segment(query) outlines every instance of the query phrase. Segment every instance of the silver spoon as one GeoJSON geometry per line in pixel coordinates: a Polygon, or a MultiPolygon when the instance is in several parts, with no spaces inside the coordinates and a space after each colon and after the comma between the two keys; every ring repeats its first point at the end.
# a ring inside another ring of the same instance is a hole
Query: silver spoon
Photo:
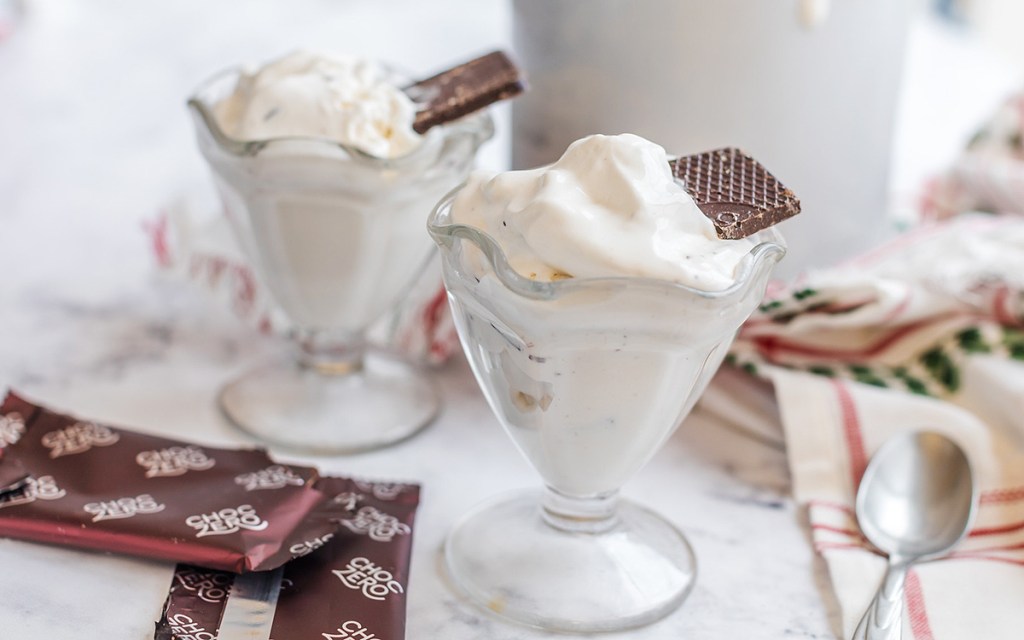
{"type": "Polygon", "coordinates": [[[972,521],[977,496],[968,459],[959,446],[945,436],[933,432],[915,431],[900,434],[887,441],[872,458],[861,480],[856,499],[856,515],[862,531],[869,541],[888,555],[888,568],[876,594],[854,633],[853,640],[898,640],[902,633],[904,580],[909,567],[918,560],[947,551],[964,536],[972,521]]]}

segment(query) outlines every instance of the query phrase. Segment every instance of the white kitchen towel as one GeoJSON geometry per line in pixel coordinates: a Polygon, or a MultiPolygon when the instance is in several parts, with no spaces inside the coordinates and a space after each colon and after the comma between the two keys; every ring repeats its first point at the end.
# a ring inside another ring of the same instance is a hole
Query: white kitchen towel
{"type": "MultiPolygon", "coordinates": [[[[197,198],[182,197],[165,207],[147,228],[152,253],[159,267],[172,276],[199,286],[211,295],[212,303],[230,308],[239,319],[265,333],[287,334],[291,327],[243,256],[224,216],[216,214],[216,206],[197,198]]],[[[439,258],[436,252],[431,261],[417,277],[398,304],[370,327],[368,338],[372,344],[398,353],[417,364],[436,365],[443,363],[458,349],[458,340],[441,280],[439,258]]]]}
{"type": "Polygon", "coordinates": [[[790,288],[775,292],[741,331],[730,356],[733,364],[773,382],[797,501],[808,508],[813,544],[826,561],[841,610],[845,636],[849,638],[881,579],[885,560],[861,535],[853,511],[856,488],[870,456],[891,436],[903,430],[928,429],[944,432],[962,445],[969,455],[982,493],[977,518],[968,536],[949,554],[914,567],[907,581],[904,637],[917,640],[1020,639],[1024,620],[1024,218],[965,215],[919,229],[849,264],[812,273],[790,288]]]}

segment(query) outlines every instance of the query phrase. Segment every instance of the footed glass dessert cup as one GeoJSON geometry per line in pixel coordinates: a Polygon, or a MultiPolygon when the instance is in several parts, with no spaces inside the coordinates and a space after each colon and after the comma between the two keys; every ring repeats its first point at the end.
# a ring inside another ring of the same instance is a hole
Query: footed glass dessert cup
{"type": "Polygon", "coordinates": [[[380,447],[407,438],[432,421],[440,406],[435,387],[412,364],[366,346],[366,327],[396,304],[425,266],[435,247],[423,231],[423,220],[437,200],[467,177],[479,146],[493,135],[492,119],[483,112],[428,131],[417,150],[396,159],[381,159],[332,140],[294,137],[263,140],[235,140],[225,133],[214,114],[214,106],[233,91],[239,74],[232,70],[212,78],[188,101],[202,154],[210,167],[227,216],[236,237],[259,278],[293,326],[295,351],[246,373],[223,388],[218,399],[223,412],[237,426],[266,442],[310,453],[348,453],[380,447]]]}
{"type": "Polygon", "coordinates": [[[780,235],[773,228],[755,235],[757,243],[739,265],[734,284],[727,291],[707,292],[666,281],[634,277],[567,279],[550,282],[533,281],[514,272],[497,242],[480,230],[450,222],[451,195],[433,211],[427,227],[441,249],[444,279],[462,345],[486,400],[512,440],[542,477],[544,490],[488,503],[464,517],[449,535],[444,548],[446,570],[454,587],[476,604],[505,619],[549,630],[581,632],[628,629],[655,621],[678,607],[693,587],[697,564],[687,540],[673,525],[648,509],[617,498],[622,485],[653,456],[691,409],[725,355],[737,329],[761,301],[771,270],[785,252],[780,235]]]}

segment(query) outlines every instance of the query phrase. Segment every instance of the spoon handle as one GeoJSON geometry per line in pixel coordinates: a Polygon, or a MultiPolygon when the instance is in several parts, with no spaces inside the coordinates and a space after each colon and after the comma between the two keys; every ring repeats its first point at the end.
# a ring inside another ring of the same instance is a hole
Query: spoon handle
{"type": "Polygon", "coordinates": [[[859,623],[852,640],[900,640],[902,636],[902,625],[904,601],[904,585],[909,563],[891,561],[878,590],[859,623]]]}

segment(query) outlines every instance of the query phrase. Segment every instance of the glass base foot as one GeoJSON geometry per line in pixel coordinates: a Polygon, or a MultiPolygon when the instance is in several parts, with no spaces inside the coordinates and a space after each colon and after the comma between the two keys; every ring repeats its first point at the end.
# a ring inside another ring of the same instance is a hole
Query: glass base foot
{"type": "Polygon", "coordinates": [[[541,517],[540,492],[529,492],[482,506],[460,520],[445,543],[445,566],[453,587],[479,606],[506,620],[552,631],[585,632],[624,630],[654,622],[676,609],[688,595],[696,578],[696,561],[688,541],[673,525],[647,509],[625,501],[618,504],[616,525],[602,533],[570,533],[551,526],[541,517]]]}
{"type": "Polygon", "coordinates": [[[353,453],[382,447],[408,438],[430,423],[437,415],[440,405],[439,396],[433,384],[409,364],[386,355],[371,351],[366,354],[362,369],[345,375],[325,375],[291,361],[281,360],[258,367],[226,385],[220,392],[219,403],[223,412],[235,426],[269,444],[308,454],[334,454],[353,453]]]}

